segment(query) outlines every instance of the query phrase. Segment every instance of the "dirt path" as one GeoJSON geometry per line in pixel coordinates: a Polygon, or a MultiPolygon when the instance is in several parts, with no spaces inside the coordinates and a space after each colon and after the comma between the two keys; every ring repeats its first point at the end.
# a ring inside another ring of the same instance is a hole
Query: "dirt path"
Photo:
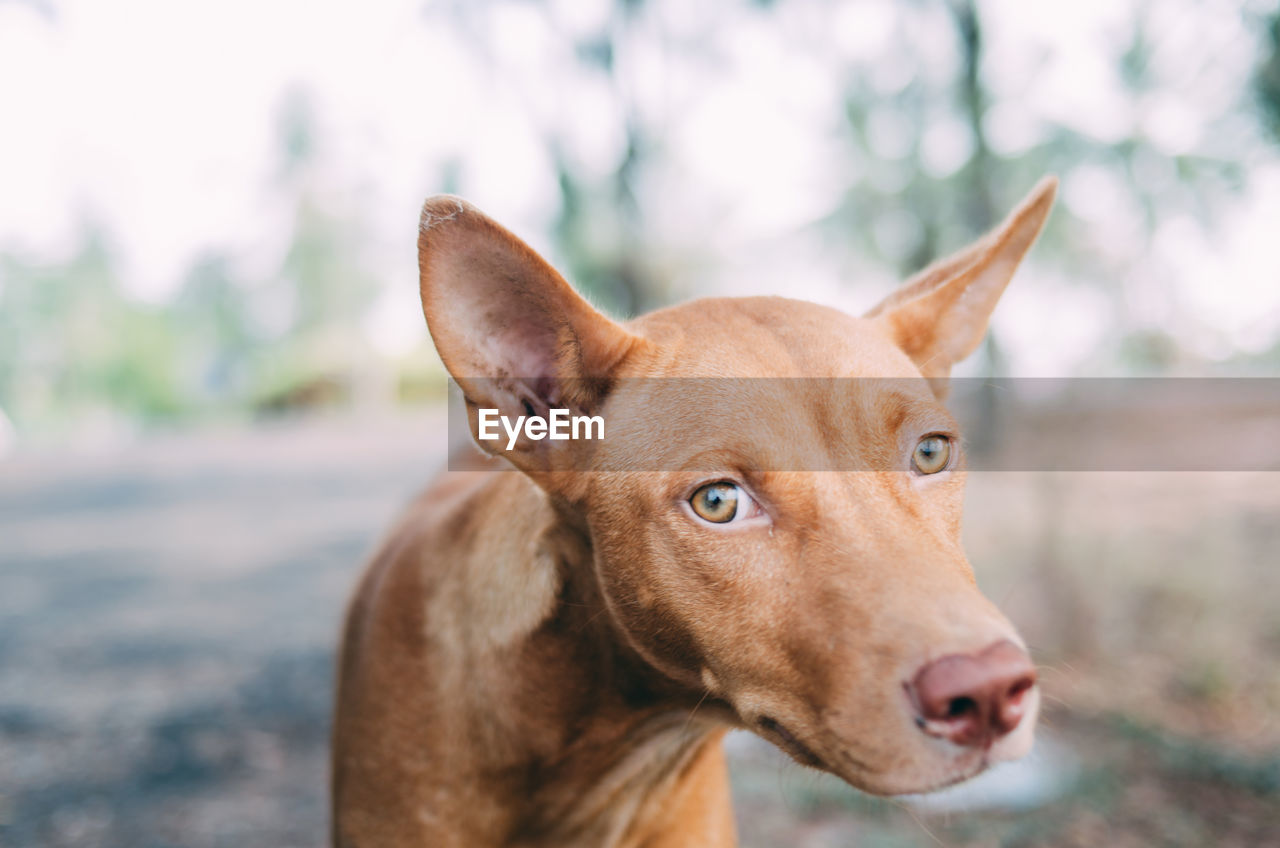
{"type": "Polygon", "coordinates": [[[401,421],[282,424],[257,430],[160,439],[143,447],[75,456],[23,457],[0,466],[0,843],[9,846],[320,846],[325,836],[325,752],[331,682],[330,660],[342,606],[362,560],[395,513],[440,463],[439,421],[422,417],[401,421]]]}
{"type": "MultiPolygon", "coordinates": [[[[152,439],[142,446],[92,453],[12,457],[0,464],[0,847],[317,847],[327,843],[326,761],[332,655],[343,602],[367,553],[402,505],[440,467],[444,446],[442,418],[426,414],[402,419],[311,421],[152,439]]],[[[1117,477],[1080,477],[1073,491],[1040,491],[1038,478],[991,475],[971,480],[969,541],[982,581],[1054,664],[1045,675],[1051,702],[1047,733],[1074,769],[1049,794],[1024,791],[1045,773],[1024,772],[996,810],[964,813],[867,798],[836,782],[786,764],[772,748],[744,734],[731,737],[731,760],[743,846],[1123,845],[1280,845],[1280,752],[1271,749],[1277,693],[1274,569],[1264,561],[1280,541],[1280,475],[1220,480],[1214,490],[1202,478],[1147,477],[1129,484],[1117,477]],[[1076,592],[1085,618],[1065,620],[1068,635],[1085,634],[1083,660],[1049,626],[1064,608],[1064,594],[1040,578],[1053,573],[1076,592]],[[1047,502],[1069,532],[1044,525],[1033,505],[1047,502]],[[1059,538],[1053,560],[1035,564],[1047,542],[1059,538]],[[1174,670],[1148,684],[1137,669],[1174,670]],[[1212,676],[1190,663],[1208,657],[1212,676]],[[1242,741],[1263,743],[1241,755],[1242,741]]]]}

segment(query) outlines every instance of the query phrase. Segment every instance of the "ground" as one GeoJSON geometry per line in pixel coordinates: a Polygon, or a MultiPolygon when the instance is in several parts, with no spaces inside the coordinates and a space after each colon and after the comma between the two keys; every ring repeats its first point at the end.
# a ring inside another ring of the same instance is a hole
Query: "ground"
{"type": "MultiPolygon", "coordinates": [[[[150,438],[134,446],[24,455],[0,463],[0,847],[321,846],[326,840],[327,739],[334,649],[342,607],[363,559],[406,499],[432,475],[444,450],[439,417],[428,413],[391,420],[345,417],[150,438]]],[[[747,846],[1280,846],[1280,575],[1274,567],[1280,540],[1280,474],[989,474],[971,478],[966,535],[980,581],[1025,632],[1041,665],[1047,704],[1042,744],[1022,770],[940,801],[875,800],[792,764],[752,736],[730,737],[731,766],[742,841],[747,846]]]]}

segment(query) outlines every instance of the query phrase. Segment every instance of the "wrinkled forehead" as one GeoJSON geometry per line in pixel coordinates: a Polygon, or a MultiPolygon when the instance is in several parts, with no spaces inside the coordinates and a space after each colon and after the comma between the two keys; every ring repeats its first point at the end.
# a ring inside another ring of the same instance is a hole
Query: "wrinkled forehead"
{"type": "Polygon", "coordinates": [[[656,344],[654,368],[637,367],[617,382],[609,403],[609,432],[598,458],[644,470],[674,471],[752,469],[767,471],[849,470],[890,470],[902,455],[901,442],[935,430],[953,429],[954,424],[917,370],[868,322],[818,307],[775,299],[759,311],[732,301],[706,303],[700,315],[671,316],[685,320],[647,335],[656,344]]]}
{"type": "Polygon", "coordinates": [[[647,315],[631,323],[628,328],[652,342],[648,357],[642,357],[633,373],[671,377],[698,377],[721,376],[782,378],[919,377],[919,370],[870,320],[853,317],[825,306],[775,297],[752,297],[694,301],[647,315]]]}
{"type": "Polygon", "coordinates": [[[744,378],[727,376],[702,378],[640,378],[621,381],[606,406],[607,434],[596,457],[599,467],[648,471],[870,471],[907,470],[901,461],[911,444],[930,432],[955,432],[954,420],[934,398],[921,378],[744,378]]]}

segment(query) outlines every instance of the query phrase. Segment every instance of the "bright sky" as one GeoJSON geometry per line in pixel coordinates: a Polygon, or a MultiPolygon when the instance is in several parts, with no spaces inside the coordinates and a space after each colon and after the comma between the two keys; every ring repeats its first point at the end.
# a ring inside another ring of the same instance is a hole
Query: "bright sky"
{"type": "MultiPolygon", "coordinates": [[[[117,244],[134,295],[159,301],[174,289],[193,256],[219,246],[259,269],[275,268],[288,241],[289,212],[269,190],[275,167],[277,112],[288,91],[305,89],[315,102],[334,201],[357,212],[372,225],[372,261],[389,288],[365,322],[370,338],[388,354],[408,350],[422,335],[412,251],[418,208],[451,157],[463,163],[463,193],[546,252],[545,232],[558,204],[554,172],[539,139],[542,127],[556,128],[582,169],[607,174],[623,154],[618,92],[625,92],[663,136],[668,162],[641,189],[665,246],[675,253],[711,250],[715,263],[702,288],[728,293],[785,293],[862,309],[893,282],[873,265],[851,286],[847,267],[802,227],[834,206],[844,180],[858,175],[835,137],[841,83],[830,64],[837,53],[872,58],[877,88],[888,94],[903,85],[891,0],[865,0],[836,7],[818,0],[789,0],[776,18],[738,11],[742,4],[659,1],[619,50],[617,81],[584,72],[538,8],[524,2],[442,4],[419,0],[366,2],[95,0],[53,0],[51,17],[26,3],[0,3],[0,245],[54,260],[72,249],[85,217],[105,223],[117,244]],[[813,49],[797,50],[795,38],[815,38],[813,49]]],[[[1249,69],[1248,34],[1232,13],[1179,17],[1181,4],[1146,4],[1163,34],[1151,64],[1179,93],[1130,103],[1099,46],[1123,33],[1135,3],[1083,0],[1047,7],[1014,0],[984,2],[990,84],[1000,103],[987,118],[996,151],[1013,156],[1037,143],[1049,122],[1061,122],[1099,140],[1112,141],[1138,126],[1170,155],[1213,146],[1205,128],[1249,69]]],[[[1152,324],[1170,326],[1209,356],[1267,347],[1280,331],[1280,260],[1272,234],[1280,215],[1280,167],[1274,154],[1255,162],[1249,187],[1212,236],[1184,215],[1162,223],[1150,251],[1135,260],[1137,211],[1108,171],[1086,165],[1064,174],[1063,200],[1144,297],[1152,324]]],[[[1037,268],[1033,261],[996,316],[1019,374],[1064,374],[1109,328],[1105,295],[1037,268]]],[[[956,119],[942,116],[924,138],[926,168],[945,175],[964,161],[968,136],[956,119]]],[[[592,32],[610,14],[607,0],[555,0],[556,20],[571,31],[592,32]]],[[[911,35],[932,50],[926,73],[949,74],[956,59],[946,21],[939,18],[911,35]]],[[[888,159],[907,143],[892,110],[872,116],[872,144],[888,159]]]]}

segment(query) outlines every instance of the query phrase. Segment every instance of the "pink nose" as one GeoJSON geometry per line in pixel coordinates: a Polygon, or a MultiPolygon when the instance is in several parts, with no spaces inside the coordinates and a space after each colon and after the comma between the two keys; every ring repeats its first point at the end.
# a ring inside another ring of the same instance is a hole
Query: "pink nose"
{"type": "Polygon", "coordinates": [[[1008,640],[1001,640],[979,653],[946,656],[925,665],[907,686],[920,715],[920,726],[928,732],[967,747],[985,747],[1015,729],[1021,720],[1025,709],[1025,696],[1037,682],[1035,669],[1025,651],[1008,640]]]}

